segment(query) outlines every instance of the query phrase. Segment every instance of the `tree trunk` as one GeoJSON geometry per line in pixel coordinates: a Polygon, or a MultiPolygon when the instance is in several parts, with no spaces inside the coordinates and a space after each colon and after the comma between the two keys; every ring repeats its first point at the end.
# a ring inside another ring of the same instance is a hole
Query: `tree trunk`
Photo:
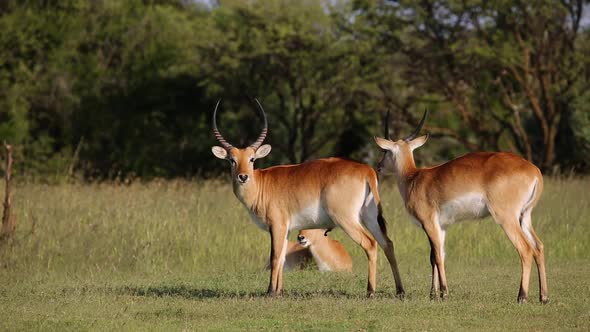
{"type": "MultiPolygon", "coordinates": [[[[555,123],[551,123],[549,128],[548,137],[545,138],[545,151],[543,161],[541,165],[542,172],[547,172],[552,171],[555,164],[556,153],[555,149],[557,129],[557,120],[555,123]]],[[[551,121],[555,121],[554,119],[551,121]]]]}
{"type": "Polygon", "coordinates": [[[13,162],[12,155],[12,147],[4,142],[4,146],[6,153],[5,178],[5,196],[2,223],[2,227],[0,231],[0,240],[5,240],[10,239],[14,236],[16,225],[15,219],[13,214],[11,210],[11,193],[10,189],[11,175],[11,171],[13,162]]]}

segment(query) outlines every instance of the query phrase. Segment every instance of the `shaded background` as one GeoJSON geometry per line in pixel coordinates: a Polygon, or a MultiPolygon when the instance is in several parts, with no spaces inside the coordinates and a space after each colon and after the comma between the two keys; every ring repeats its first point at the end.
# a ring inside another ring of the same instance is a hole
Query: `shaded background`
{"type": "Polygon", "coordinates": [[[73,177],[90,180],[142,178],[207,177],[226,172],[226,166],[212,156],[209,148],[216,143],[210,130],[211,115],[217,98],[223,98],[219,122],[222,133],[233,145],[246,145],[256,138],[261,126],[252,98],[259,97],[269,117],[270,131],[266,141],[274,150],[259,166],[301,161],[335,155],[372,163],[381,155],[371,137],[382,134],[382,119],[388,108],[392,113],[393,138],[408,134],[426,107],[432,112],[425,129],[433,135],[428,145],[418,151],[421,165],[447,160],[472,150],[511,150],[534,162],[545,172],[590,172],[590,34],[585,1],[409,1],[317,1],[257,0],[249,1],[129,0],[0,1],[0,139],[15,145],[15,176],[50,181],[73,177]]]}

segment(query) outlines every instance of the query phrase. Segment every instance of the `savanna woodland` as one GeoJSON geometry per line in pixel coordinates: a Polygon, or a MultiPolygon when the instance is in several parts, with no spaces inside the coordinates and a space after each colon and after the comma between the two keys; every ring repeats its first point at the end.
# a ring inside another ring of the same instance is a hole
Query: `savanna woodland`
{"type": "Polygon", "coordinates": [[[184,0],[124,1],[34,0],[1,2],[0,9],[0,138],[15,146],[15,175],[50,179],[74,174],[85,179],[210,176],[225,171],[209,153],[214,141],[210,128],[212,111],[216,101],[223,97],[220,126],[227,139],[243,146],[255,138],[261,127],[252,98],[259,98],[268,114],[270,127],[268,140],[275,148],[266,163],[294,163],[325,156],[341,156],[371,162],[376,154],[371,136],[382,133],[382,119],[387,110],[391,110],[394,138],[408,133],[426,108],[431,114],[426,128],[440,144],[429,144],[422,156],[429,162],[449,159],[467,151],[482,150],[514,151],[537,164],[544,172],[590,172],[590,34],[583,1],[275,1],[221,1],[213,3],[184,0]]]}
{"type": "Polygon", "coordinates": [[[0,330],[389,330],[590,330],[590,263],[590,202],[588,198],[590,159],[590,4],[581,0],[424,0],[420,1],[350,0],[0,0],[0,141],[12,146],[12,168],[8,168],[3,145],[1,171],[13,180],[2,192],[13,197],[5,202],[3,224],[12,229],[0,236],[0,330]],[[257,229],[233,194],[227,175],[229,166],[211,155],[211,147],[218,144],[211,131],[212,110],[221,98],[218,125],[225,138],[237,147],[251,144],[263,126],[253,98],[261,101],[268,117],[269,132],[265,141],[274,147],[268,157],[255,163],[258,168],[331,156],[350,158],[375,166],[382,154],[372,137],[383,134],[383,120],[389,110],[391,137],[400,138],[412,132],[425,109],[431,111],[422,132],[432,136],[415,154],[418,166],[434,165],[472,151],[513,151],[538,166],[545,175],[545,190],[533,216],[533,225],[545,245],[550,302],[545,306],[536,303],[538,276],[533,268],[529,304],[515,304],[520,273],[519,257],[501,228],[490,220],[453,226],[447,237],[446,266],[450,289],[447,301],[430,301],[430,248],[424,232],[411,224],[393,180],[386,177],[379,191],[407,293],[406,300],[395,299],[395,286],[384,254],[379,254],[376,298],[365,299],[367,260],[362,250],[337,228],[329,236],[341,241],[353,257],[353,273],[320,273],[313,268],[286,273],[283,298],[264,297],[268,278],[269,235],[257,229]]]}

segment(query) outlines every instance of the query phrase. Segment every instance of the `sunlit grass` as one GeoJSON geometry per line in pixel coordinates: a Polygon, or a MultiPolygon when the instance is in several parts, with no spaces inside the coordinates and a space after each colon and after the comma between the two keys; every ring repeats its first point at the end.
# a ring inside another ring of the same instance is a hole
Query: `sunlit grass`
{"type": "Polygon", "coordinates": [[[354,258],[353,274],[322,274],[312,270],[288,273],[285,280],[285,297],[278,299],[264,298],[269,276],[264,267],[269,251],[269,236],[255,227],[225,181],[179,181],[124,185],[105,184],[52,186],[33,184],[17,184],[14,189],[14,207],[17,218],[17,240],[1,248],[0,329],[152,329],[156,328],[191,329],[306,329],[364,330],[398,328],[429,330],[464,328],[545,330],[558,329],[589,329],[590,283],[586,277],[590,271],[590,201],[587,196],[590,179],[547,179],[542,200],[533,213],[533,224],[546,247],[550,302],[548,306],[539,306],[536,272],[532,276],[529,305],[515,305],[520,273],[518,255],[500,228],[490,219],[456,225],[449,230],[446,249],[450,299],[444,303],[431,302],[428,297],[430,280],[429,247],[423,231],[409,222],[393,182],[384,183],[382,190],[384,209],[409,298],[402,302],[393,298],[395,287],[385,259],[380,253],[376,300],[364,299],[366,283],[366,259],[364,253],[338,229],[330,235],[342,241],[354,258]]]}

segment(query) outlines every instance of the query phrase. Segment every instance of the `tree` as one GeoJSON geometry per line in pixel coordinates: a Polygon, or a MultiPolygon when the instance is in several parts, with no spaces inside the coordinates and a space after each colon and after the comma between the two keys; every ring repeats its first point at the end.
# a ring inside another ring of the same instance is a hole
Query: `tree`
{"type": "Polygon", "coordinates": [[[4,69],[0,74],[0,85],[6,87],[1,91],[0,137],[13,142],[23,156],[19,165],[28,174],[66,174],[75,150],[80,144],[80,167],[86,176],[103,178],[131,174],[146,176],[165,176],[192,174],[199,172],[208,163],[200,161],[199,152],[205,149],[198,142],[206,137],[204,111],[200,106],[208,101],[203,98],[203,89],[199,88],[198,55],[195,51],[193,35],[203,14],[202,10],[193,6],[178,7],[178,2],[150,5],[138,0],[126,2],[112,1],[91,2],[73,0],[56,2],[13,4],[10,12],[0,17],[2,54],[0,64],[4,69]]]}
{"type": "MultiPolygon", "coordinates": [[[[451,117],[447,120],[439,119],[440,127],[430,126],[432,131],[454,138],[469,150],[502,149],[506,148],[518,151],[546,171],[557,165],[556,154],[557,133],[562,115],[570,111],[572,103],[572,89],[581,79],[578,73],[588,64],[587,60],[581,61],[577,45],[583,8],[582,1],[540,1],[535,3],[494,1],[420,1],[379,2],[376,6],[358,1],[359,6],[375,28],[374,34],[382,40],[382,45],[393,53],[406,55],[402,67],[408,88],[419,87],[419,93],[438,104],[441,113],[451,117]],[[384,27],[402,27],[392,32],[384,27]]],[[[415,100],[423,101],[423,97],[415,100]]]]}
{"type": "MultiPolygon", "coordinates": [[[[300,162],[333,149],[345,131],[348,124],[362,127],[362,120],[353,114],[361,109],[357,97],[366,86],[359,74],[362,70],[361,56],[354,49],[355,45],[346,36],[342,36],[327,11],[317,1],[306,1],[296,2],[276,0],[231,3],[214,10],[208,32],[215,31],[208,39],[202,50],[209,62],[207,85],[211,95],[223,95],[225,100],[230,99],[223,105],[253,105],[252,98],[258,96],[267,110],[272,124],[269,139],[282,150],[286,151],[288,162],[300,162]]],[[[257,129],[252,127],[249,137],[255,137],[257,129]]],[[[254,113],[250,112],[239,119],[251,118],[254,113]]],[[[341,149],[342,154],[349,154],[353,152],[341,149]]]]}

